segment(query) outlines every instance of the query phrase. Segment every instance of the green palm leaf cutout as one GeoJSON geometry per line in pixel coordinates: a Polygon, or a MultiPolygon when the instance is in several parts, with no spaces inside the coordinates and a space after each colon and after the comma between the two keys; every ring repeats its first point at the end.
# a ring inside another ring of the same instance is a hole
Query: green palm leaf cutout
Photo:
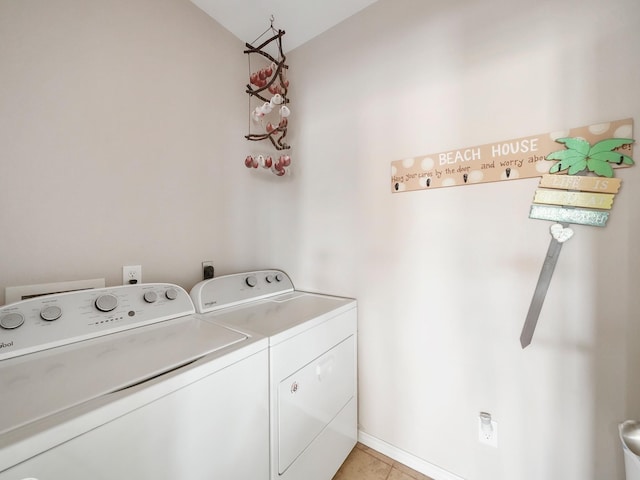
{"type": "Polygon", "coordinates": [[[600,141],[592,146],[585,140],[581,138],[575,138],[568,137],[556,139],[557,142],[565,144],[566,149],[553,152],[546,156],[546,160],[558,160],[558,163],[552,166],[549,172],[554,173],[561,171],[568,170],[567,174],[574,175],[583,171],[588,170],[602,176],[613,177],[613,169],[610,164],[621,164],[634,165],[634,160],[630,157],[614,150],[622,146],[632,144],[634,139],[608,139],[600,141]]]}
{"type": "Polygon", "coordinates": [[[613,151],[606,151],[588,155],[590,156],[588,158],[602,161],[606,161],[612,163],[633,165],[634,163],[633,159],[626,155],[613,151]]]}
{"type": "Polygon", "coordinates": [[[611,151],[624,145],[628,145],[634,143],[634,139],[621,139],[616,138],[612,139],[608,139],[600,141],[595,144],[590,148],[589,152],[589,156],[597,153],[611,151]]]}
{"type": "MultiPolygon", "coordinates": [[[[585,160],[585,155],[577,151],[573,150],[562,150],[553,152],[546,157],[547,160],[561,160],[550,169],[550,173],[556,173],[559,171],[565,170],[571,167],[577,163],[585,160]]],[[[585,165],[583,168],[587,167],[585,165]]]]}
{"type": "Polygon", "coordinates": [[[583,158],[583,159],[575,163],[568,168],[568,174],[570,175],[574,175],[586,169],[587,167],[587,160],[583,158]]]}
{"type": "Polygon", "coordinates": [[[565,144],[568,149],[574,150],[581,153],[585,155],[589,152],[590,146],[589,142],[581,138],[564,137],[566,138],[560,138],[556,139],[557,142],[565,144]]]}
{"type": "Polygon", "coordinates": [[[613,177],[613,170],[611,166],[608,162],[604,161],[596,160],[592,160],[588,162],[588,170],[594,172],[600,176],[609,177],[613,177]]]}
{"type": "Polygon", "coordinates": [[[575,158],[585,158],[585,154],[579,152],[575,150],[565,149],[566,150],[561,150],[550,153],[546,158],[550,160],[572,161],[575,158]]]}

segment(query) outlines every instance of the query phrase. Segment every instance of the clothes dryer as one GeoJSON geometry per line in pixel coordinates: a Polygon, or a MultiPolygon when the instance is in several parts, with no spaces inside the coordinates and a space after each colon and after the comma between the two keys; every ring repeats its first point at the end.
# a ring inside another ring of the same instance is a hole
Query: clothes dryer
{"type": "Polygon", "coordinates": [[[284,272],[277,270],[261,270],[218,277],[198,283],[190,292],[197,311],[203,314],[202,319],[224,326],[246,335],[261,335],[269,338],[269,367],[271,436],[271,480],[330,480],[357,442],[357,302],[353,299],[294,290],[293,282],[284,272]]]}

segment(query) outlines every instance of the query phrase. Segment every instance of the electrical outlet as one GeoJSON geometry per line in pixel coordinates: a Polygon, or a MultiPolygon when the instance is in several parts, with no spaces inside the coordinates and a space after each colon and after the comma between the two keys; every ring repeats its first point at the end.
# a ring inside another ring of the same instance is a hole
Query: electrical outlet
{"type": "Polygon", "coordinates": [[[123,266],[123,278],[122,285],[137,284],[142,283],[142,269],[141,265],[136,265],[134,266],[123,266]]]}
{"type": "Polygon", "coordinates": [[[478,419],[478,438],[479,442],[496,448],[498,447],[498,425],[496,421],[492,420],[490,414],[481,413],[478,419]]]}
{"type": "Polygon", "coordinates": [[[213,262],[211,261],[203,261],[202,264],[203,274],[203,278],[204,280],[209,279],[214,277],[214,269],[213,262]]]}

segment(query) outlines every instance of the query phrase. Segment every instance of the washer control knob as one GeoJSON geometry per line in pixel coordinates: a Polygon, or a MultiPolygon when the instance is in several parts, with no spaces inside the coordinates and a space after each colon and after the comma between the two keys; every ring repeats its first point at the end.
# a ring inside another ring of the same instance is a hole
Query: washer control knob
{"type": "Polygon", "coordinates": [[[178,296],[178,291],[174,288],[170,288],[166,290],[165,295],[167,299],[171,300],[175,300],[178,296]]]}
{"type": "Polygon", "coordinates": [[[97,309],[103,312],[109,312],[115,309],[118,304],[118,300],[116,296],[112,294],[103,294],[98,297],[95,302],[95,305],[97,309]]]}
{"type": "Polygon", "coordinates": [[[274,276],[270,274],[268,274],[265,279],[267,283],[272,283],[274,280],[274,276]]]}
{"type": "Polygon", "coordinates": [[[13,313],[9,313],[0,318],[0,327],[9,330],[14,329],[20,327],[24,322],[24,316],[19,313],[15,312],[13,313]]]}
{"type": "Polygon", "coordinates": [[[158,297],[156,292],[152,291],[149,291],[145,292],[143,297],[144,299],[147,303],[153,303],[157,301],[158,297]]]}
{"type": "Polygon", "coordinates": [[[283,279],[283,275],[281,273],[277,273],[275,276],[275,278],[277,282],[281,282],[283,279]]]}
{"type": "Polygon", "coordinates": [[[59,306],[51,305],[43,308],[40,312],[40,316],[43,320],[48,321],[54,321],[60,318],[62,314],[62,310],[59,306]]]}
{"type": "Polygon", "coordinates": [[[254,275],[247,277],[245,281],[248,286],[252,288],[256,286],[257,284],[257,279],[254,275]]]}

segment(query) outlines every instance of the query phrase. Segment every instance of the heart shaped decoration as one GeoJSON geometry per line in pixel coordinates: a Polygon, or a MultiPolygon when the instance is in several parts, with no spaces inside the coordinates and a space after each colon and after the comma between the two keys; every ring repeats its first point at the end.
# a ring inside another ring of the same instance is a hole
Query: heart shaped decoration
{"type": "Polygon", "coordinates": [[[550,230],[552,237],[560,243],[563,243],[568,240],[573,236],[574,232],[570,227],[564,227],[560,224],[556,223],[551,226],[550,230]]]}

